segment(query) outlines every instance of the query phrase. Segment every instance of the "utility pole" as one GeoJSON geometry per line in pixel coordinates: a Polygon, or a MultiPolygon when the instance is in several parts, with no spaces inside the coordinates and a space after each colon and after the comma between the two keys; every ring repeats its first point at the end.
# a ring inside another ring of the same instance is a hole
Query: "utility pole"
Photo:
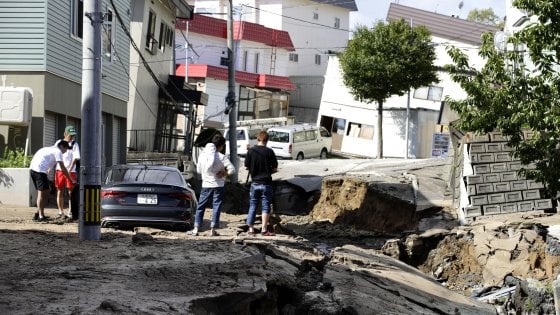
{"type": "MultiPolygon", "coordinates": [[[[406,118],[405,125],[405,154],[404,158],[407,159],[409,158],[409,127],[410,107],[410,103],[411,99],[410,88],[408,89],[407,98],[406,118]]],[[[413,28],[412,17],[410,20],[410,30],[411,34],[410,36],[412,37],[413,28]]]]}
{"type": "Polygon", "coordinates": [[[233,7],[232,0],[229,0],[227,27],[228,64],[228,93],[226,99],[227,104],[225,114],[229,114],[229,142],[230,160],[237,171],[231,176],[231,180],[234,184],[238,182],[238,176],[239,166],[237,154],[237,132],[236,128],[237,118],[237,114],[235,90],[235,64],[234,51],[233,28],[233,7]]]}
{"type": "Polygon", "coordinates": [[[82,135],[81,139],[82,145],[80,175],[80,195],[79,240],[100,240],[100,213],[101,167],[101,48],[101,28],[103,21],[103,14],[101,10],[101,0],[84,0],[83,39],[82,99],[81,109],[82,119],[82,135]]]}
{"type": "Polygon", "coordinates": [[[407,94],[407,106],[406,111],[405,130],[405,154],[404,158],[407,159],[409,158],[409,127],[410,107],[410,100],[411,97],[410,88],[407,94]]]}

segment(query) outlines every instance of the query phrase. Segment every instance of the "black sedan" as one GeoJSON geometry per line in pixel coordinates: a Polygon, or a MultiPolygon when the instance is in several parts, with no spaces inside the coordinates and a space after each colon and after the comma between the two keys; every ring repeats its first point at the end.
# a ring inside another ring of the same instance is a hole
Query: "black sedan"
{"type": "Polygon", "coordinates": [[[178,169],[164,166],[146,165],[117,165],[111,167],[108,171],[101,190],[101,227],[128,228],[138,226],[146,226],[167,227],[184,230],[191,228],[192,216],[196,208],[196,196],[194,192],[185,181],[178,169]]]}

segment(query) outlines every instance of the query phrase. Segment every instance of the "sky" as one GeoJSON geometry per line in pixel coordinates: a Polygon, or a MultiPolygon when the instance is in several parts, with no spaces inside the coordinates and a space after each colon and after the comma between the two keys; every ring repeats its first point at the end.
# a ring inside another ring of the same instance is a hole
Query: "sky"
{"type": "Polygon", "coordinates": [[[407,6],[447,15],[457,15],[461,18],[467,18],[468,12],[474,9],[479,9],[492,8],[494,12],[500,17],[505,17],[505,0],[416,0],[355,0],[358,7],[358,12],[352,12],[350,18],[351,30],[357,25],[373,26],[377,20],[385,20],[390,3],[395,2],[407,6]],[[463,8],[459,9],[459,2],[463,2],[463,8]]]}

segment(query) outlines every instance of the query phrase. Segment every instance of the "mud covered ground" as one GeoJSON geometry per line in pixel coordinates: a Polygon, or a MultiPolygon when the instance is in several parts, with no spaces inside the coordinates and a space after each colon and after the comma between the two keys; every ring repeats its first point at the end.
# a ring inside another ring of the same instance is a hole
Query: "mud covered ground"
{"type": "MultiPolygon", "coordinates": [[[[421,313],[430,314],[452,313],[477,314],[494,313],[493,308],[452,292],[416,269],[371,249],[378,239],[367,232],[345,231],[346,235],[362,241],[359,246],[349,245],[333,248],[312,238],[292,235],[279,235],[269,238],[247,236],[238,229],[243,225],[244,216],[223,214],[219,237],[211,237],[204,233],[198,237],[188,236],[184,233],[154,229],[141,228],[136,231],[120,231],[104,229],[101,241],[78,241],[77,224],[60,222],[36,223],[30,220],[34,210],[0,206],[0,314],[106,314],[110,313],[161,314],[318,314],[384,314],[388,313],[411,314],[421,313]],[[363,242],[371,242],[369,247],[363,242]]],[[[324,223],[310,224],[303,216],[286,225],[298,231],[305,231],[307,225],[312,230],[303,236],[312,236],[332,228],[324,223]]],[[[54,213],[55,209],[48,209],[47,215],[54,213]]]]}

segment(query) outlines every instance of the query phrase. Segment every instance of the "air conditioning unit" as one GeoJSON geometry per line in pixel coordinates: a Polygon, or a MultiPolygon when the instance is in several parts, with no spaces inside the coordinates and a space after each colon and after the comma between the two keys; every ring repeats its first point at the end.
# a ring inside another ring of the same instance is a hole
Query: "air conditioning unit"
{"type": "Polygon", "coordinates": [[[22,87],[0,87],[0,125],[5,125],[26,126],[30,123],[32,115],[32,93],[31,89],[22,87]]]}

